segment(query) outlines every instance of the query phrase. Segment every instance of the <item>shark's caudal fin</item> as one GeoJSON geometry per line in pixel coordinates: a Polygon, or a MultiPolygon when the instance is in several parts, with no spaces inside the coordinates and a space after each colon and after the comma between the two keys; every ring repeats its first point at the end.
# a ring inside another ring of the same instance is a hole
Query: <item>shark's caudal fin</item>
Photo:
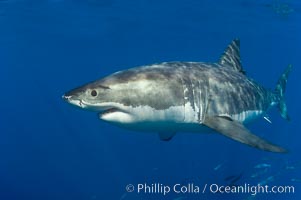
{"type": "Polygon", "coordinates": [[[275,93],[278,103],[278,108],[282,117],[287,120],[291,120],[290,119],[287,112],[287,107],[286,105],[284,96],[286,88],[287,79],[290,72],[292,68],[292,65],[289,65],[285,70],[280,77],[278,81],[275,89],[275,93]]]}
{"type": "Polygon", "coordinates": [[[234,39],[227,47],[224,52],[219,61],[219,64],[223,65],[223,66],[231,68],[235,70],[244,74],[246,73],[243,68],[241,64],[240,55],[240,40],[238,39],[234,39]]]}

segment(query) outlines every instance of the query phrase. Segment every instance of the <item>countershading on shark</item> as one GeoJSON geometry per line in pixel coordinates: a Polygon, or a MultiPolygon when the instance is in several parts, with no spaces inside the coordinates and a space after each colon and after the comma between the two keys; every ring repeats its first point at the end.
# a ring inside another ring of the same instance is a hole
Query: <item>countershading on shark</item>
{"type": "Polygon", "coordinates": [[[168,141],[178,132],[191,132],[202,133],[214,131],[232,139],[259,149],[274,152],[288,152],[283,148],[271,143],[251,133],[244,125],[257,118],[266,116],[267,111],[273,106],[277,106],[283,119],[289,120],[286,103],[284,97],[287,79],[292,67],[289,65],[280,77],[274,91],[266,89],[248,77],[241,64],[240,55],[240,41],[236,38],[228,46],[218,62],[211,63],[199,62],[166,62],[133,68],[115,73],[67,92],[63,97],[68,102],[81,108],[98,112],[100,119],[125,128],[138,131],[157,132],[162,140],[168,141]]]}

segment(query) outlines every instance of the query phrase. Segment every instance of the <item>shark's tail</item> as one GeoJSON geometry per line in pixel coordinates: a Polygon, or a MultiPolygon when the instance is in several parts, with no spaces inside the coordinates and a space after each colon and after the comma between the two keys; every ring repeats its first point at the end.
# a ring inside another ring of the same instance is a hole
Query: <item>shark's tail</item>
{"type": "Polygon", "coordinates": [[[289,121],[290,119],[287,112],[287,107],[286,105],[284,96],[286,88],[287,79],[290,72],[292,68],[292,65],[289,65],[285,70],[280,77],[278,81],[275,89],[275,93],[278,103],[278,108],[282,117],[287,120],[289,121]]]}

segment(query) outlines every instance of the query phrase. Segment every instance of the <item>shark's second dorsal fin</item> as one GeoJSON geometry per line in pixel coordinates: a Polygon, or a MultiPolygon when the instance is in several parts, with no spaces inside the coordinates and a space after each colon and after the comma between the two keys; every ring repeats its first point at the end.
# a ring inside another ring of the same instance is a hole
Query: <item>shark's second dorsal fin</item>
{"type": "Polygon", "coordinates": [[[228,46],[225,50],[219,61],[219,64],[223,65],[226,67],[230,67],[237,71],[241,72],[241,73],[245,74],[245,72],[242,67],[240,59],[240,43],[239,39],[234,39],[228,46]]]}

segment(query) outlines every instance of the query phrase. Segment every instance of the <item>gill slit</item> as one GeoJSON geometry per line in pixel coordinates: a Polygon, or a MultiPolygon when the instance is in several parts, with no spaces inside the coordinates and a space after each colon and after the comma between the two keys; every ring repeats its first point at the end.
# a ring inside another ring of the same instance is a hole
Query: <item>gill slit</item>
{"type": "Polygon", "coordinates": [[[184,82],[182,78],[181,79],[183,91],[183,114],[184,112],[183,116],[183,120],[184,122],[186,117],[185,108],[185,91],[184,82]]]}
{"type": "Polygon", "coordinates": [[[204,108],[202,108],[202,112],[203,110],[201,117],[202,115],[202,121],[203,123],[207,114],[208,116],[208,112],[211,102],[212,102],[212,98],[209,91],[209,80],[210,79],[206,80],[205,86],[204,89],[205,87],[204,93],[205,91],[204,98],[204,108]]]}

